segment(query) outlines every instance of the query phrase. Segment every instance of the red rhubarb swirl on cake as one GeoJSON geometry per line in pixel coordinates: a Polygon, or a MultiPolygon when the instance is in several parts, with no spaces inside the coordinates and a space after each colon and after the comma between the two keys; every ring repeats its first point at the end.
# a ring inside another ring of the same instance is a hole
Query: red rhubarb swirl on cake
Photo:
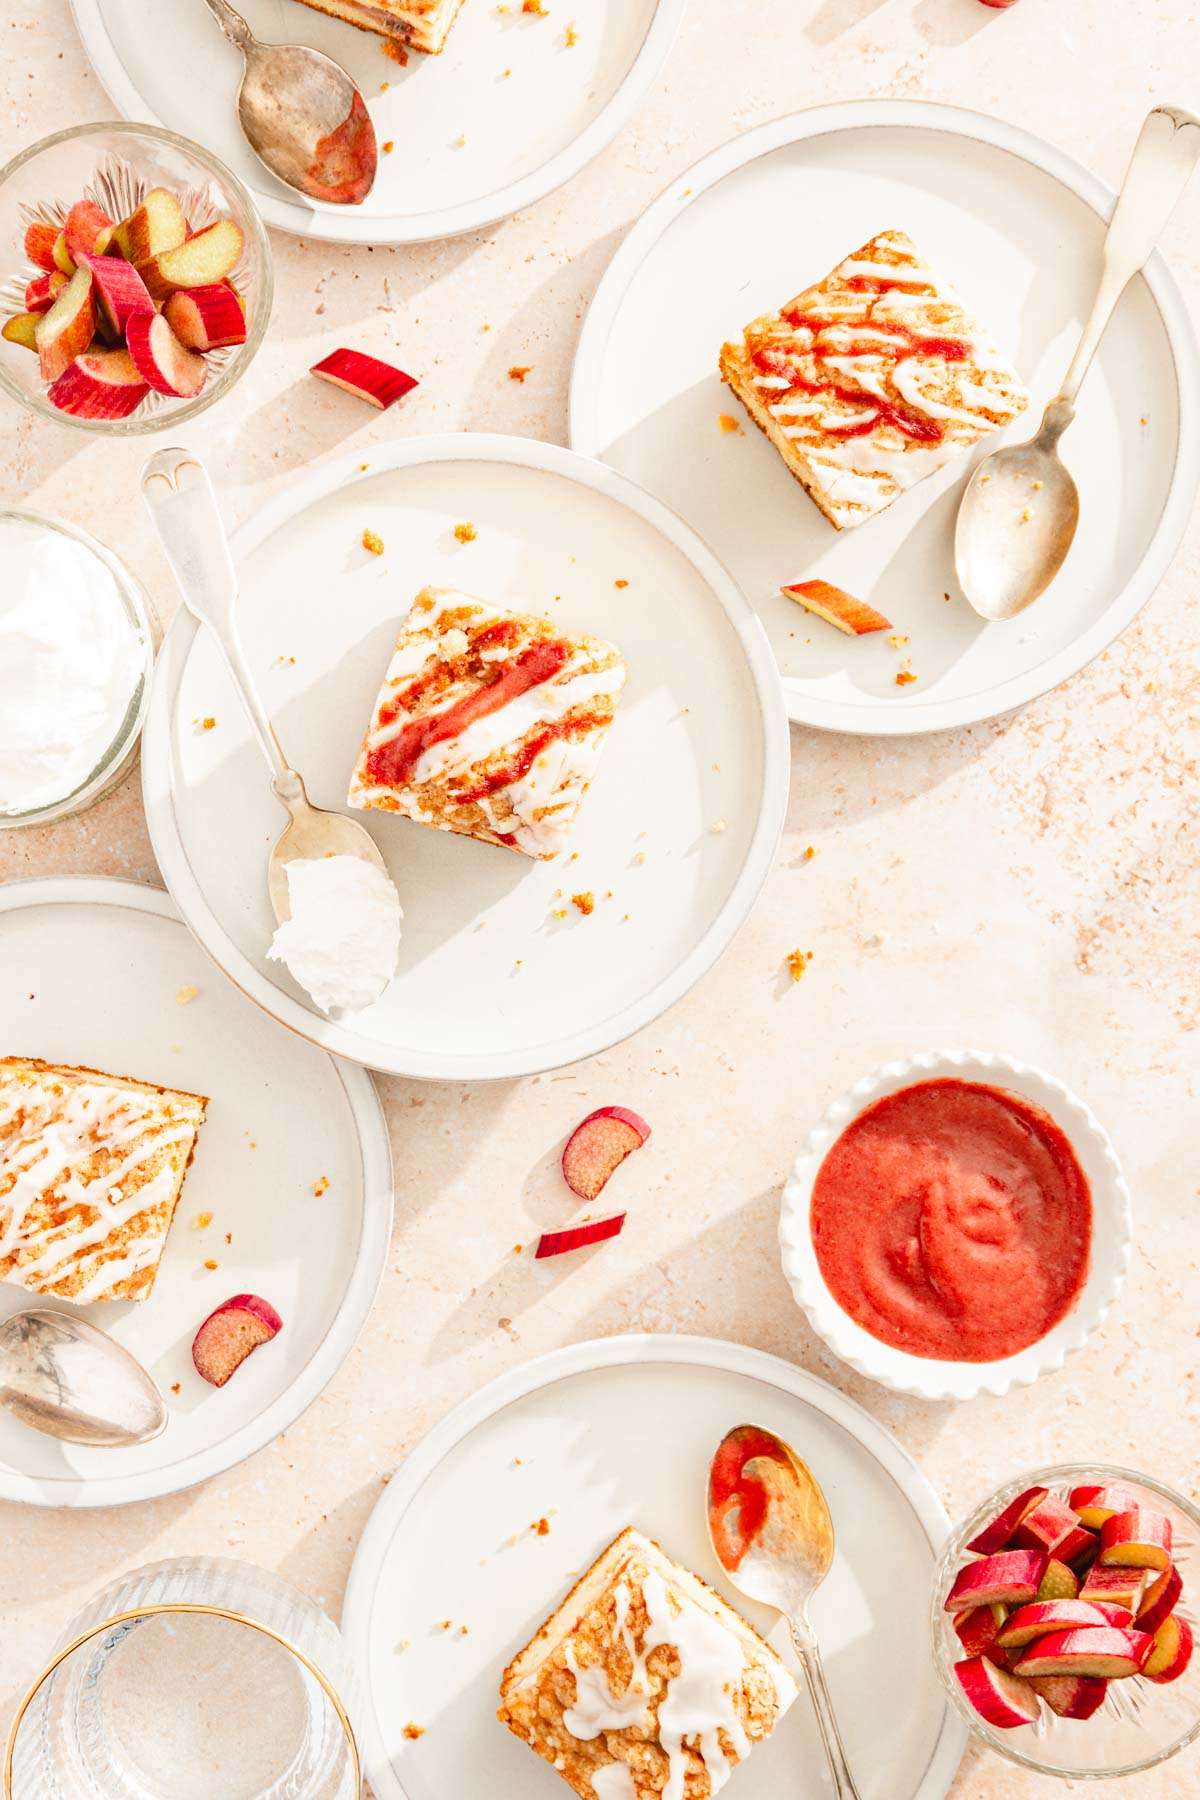
{"type": "Polygon", "coordinates": [[[540,858],[557,854],[590,781],[625,678],[625,664],[613,647],[589,635],[562,633],[535,615],[504,611],[452,590],[425,590],[418,596],[400,632],[351,785],[350,804],[400,812],[421,822],[496,842],[540,858]]]}

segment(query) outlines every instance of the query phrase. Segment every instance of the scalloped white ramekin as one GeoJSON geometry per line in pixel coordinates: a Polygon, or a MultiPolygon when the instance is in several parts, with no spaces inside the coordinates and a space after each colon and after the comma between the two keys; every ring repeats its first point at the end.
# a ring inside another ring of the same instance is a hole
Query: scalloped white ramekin
{"type": "Polygon", "coordinates": [[[1132,1208],[1129,1192],[1111,1141],[1087,1105],[1061,1083],[1042,1070],[1000,1054],[963,1050],[941,1050],[889,1063],[858,1082],[827,1110],[801,1149],[783,1193],[780,1235],[783,1268],[797,1302],[814,1330],[841,1360],[886,1388],[930,1400],[965,1400],[984,1392],[997,1397],[1057,1369],[1099,1328],[1120,1292],[1132,1254],[1132,1208]],[[820,1271],[809,1225],[812,1187],[827,1151],[853,1118],[878,1099],[920,1081],[940,1078],[977,1081],[1009,1089],[1043,1108],[1066,1134],[1092,1187],[1093,1231],[1089,1271],[1083,1291],[1069,1313],[1042,1339],[1013,1356],[990,1362],[954,1362],[918,1357],[884,1343],[857,1324],[834,1299],[820,1271]]]}

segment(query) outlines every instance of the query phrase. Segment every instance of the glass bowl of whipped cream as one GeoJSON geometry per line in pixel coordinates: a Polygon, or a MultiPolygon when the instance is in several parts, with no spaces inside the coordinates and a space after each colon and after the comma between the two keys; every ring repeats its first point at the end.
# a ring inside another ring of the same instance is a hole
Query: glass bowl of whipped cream
{"type": "Polygon", "coordinates": [[[112,789],[132,767],[147,706],[154,653],[153,616],[145,593],[116,556],[80,529],[30,511],[0,507],[0,829],[43,824],[83,810],[112,789]]]}

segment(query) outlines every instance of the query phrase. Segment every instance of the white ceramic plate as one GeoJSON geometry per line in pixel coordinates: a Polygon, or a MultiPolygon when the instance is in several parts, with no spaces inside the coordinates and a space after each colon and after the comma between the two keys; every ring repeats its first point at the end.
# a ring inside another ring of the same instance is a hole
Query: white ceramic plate
{"type": "Polygon", "coordinates": [[[858,1082],[826,1111],[802,1147],[784,1190],[780,1226],[783,1267],[795,1297],[815,1331],[844,1362],[887,1388],[929,1400],[966,1400],[982,1392],[998,1397],[1058,1369],[1100,1326],[1119,1296],[1132,1255],[1132,1203],[1112,1142],[1086,1103],[1046,1072],[997,1053],[946,1050],[889,1063],[858,1082]],[[1093,1234],[1090,1267],[1085,1286],[1073,1308],[1044,1338],[1015,1355],[989,1363],[951,1363],[914,1356],[882,1342],[851,1319],[828,1291],[816,1256],[809,1223],[812,1188],[827,1152],[850,1122],[875,1101],[916,1082],[948,1078],[996,1085],[1022,1095],[1047,1112],[1069,1138],[1092,1190],[1093,1234]]]}
{"type": "MultiPolygon", "coordinates": [[[[811,1609],[850,1761],[864,1800],[939,1800],[949,1789],[968,1735],[945,1703],[927,1647],[929,1594],[947,1517],[915,1463],[867,1413],[812,1376],[759,1351],[701,1338],[629,1336],[563,1349],[503,1376],[455,1410],[415,1448],[379,1501],[358,1548],[344,1605],[343,1628],[363,1681],[367,1772],[378,1800],[427,1800],[487,1794],[490,1800],[557,1800],[563,1782],[494,1719],[501,1671],[603,1546],[633,1522],[722,1592],[781,1648],[783,1633],[771,1612],[743,1601],[727,1584],[709,1548],[704,1508],[708,1461],[725,1430],[749,1420],[781,1432],[809,1462],[829,1498],[838,1540],[837,1558],[811,1609]],[[402,1735],[410,1720],[427,1728],[415,1743],[402,1735]],[[528,1529],[544,1515],[552,1528],[546,1537],[528,1529]]],[[[802,1696],[769,1743],[757,1749],[735,1778],[740,1800],[768,1800],[827,1791],[824,1763],[808,1703],[802,1696]]]]}
{"type": "Polygon", "coordinates": [[[325,241],[393,245],[449,237],[482,228],[538,200],[579,172],[620,130],[649,90],[674,40],[687,0],[573,0],[570,9],[555,4],[544,17],[526,15],[516,0],[503,12],[489,0],[467,0],[443,53],[431,57],[412,51],[406,68],[381,54],[381,39],[291,0],[246,0],[240,8],[257,36],[269,41],[308,44],[329,54],[350,72],[367,99],[380,143],[394,141],[395,152],[381,155],[374,189],[362,206],[349,208],[305,201],[269,174],[245,144],[235,112],[242,60],[200,3],[147,6],[143,0],[72,0],[76,25],[104,87],[124,117],[163,124],[216,152],[249,186],[268,225],[325,241]],[[578,42],[567,45],[567,25],[573,20],[578,42]]]}
{"type": "MultiPolygon", "coordinates": [[[[153,1443],[120,1451],[59,1444],[0,1411],[0,1498],[51,1506],[90,1507],[144,1500],[177,1491],[229,1468],[273,1440],[315,1399],[349,1353],[369,1310],[383,1266],[392,1218],[391,1163],[386,1127],[370,1078],[281,1031],[212,970],[162,892],[114,880],[55,879],[12,883],[0,889],[0,1018],[4,1023],[4,1052],[85,1065],[207,1093],[211,1102],[151,1296],[144,1302],[101,1303],[81,1309],[147,1366],[169,1403],[168,1429],[153,1443]],[[190,1346],[197,1326],[221,1300],[242,1291],[261,1292],[283,1314],[284,1330],[218,1391],[205,1384],[192,1368],[190,1346]],[[213,1213],[212,1226],[198,1231],[192,1223],[205,1210],[213,1213]],[[175,998],[189,984],[201,990],[188,1005],[175,998]],[[328,1191],[313,1195],[320,1177],[328,1177],[328,1191]]],[[[74,1310],[65,1302],[35,1300],[17,1285],[0,1283],[0,1317],[36,1303],[74,1310]]]]}
{"type": "Polygon", "coordinates": [[[1157,255],[1123,297],[1090,375],[1063,451],[1081,490],[1081,527],[1065,569],[1038,603],[1013,623],[985,626],[960,595],[953,572],[953,526],[964,478],[995,438],[900,499],[881,517],[840,534],[825,521],[716,375],[718,348],[760,312],[776,308],[879,230],[900,227],[951,280],[1033,388],[1030,430],[1059,384],[1095,290],[1111,191],[1059,151],[1010,125],[970,112],[923,103],[883,100],[824,107],[779,120],[734,140],[678,179],[638,222],[609,267],[585,321],[571,388],[571,443],[633,476],[702,527],[761,613],[779,661],[792,720],[848,732],[900,735],[967,724],[1024,703],[1076,673],[1129,623],[1160,581],[1187,522],[1200,474],[1199,372],[1195,339],[1175,283],[1157,255]],[[780,596],[780,582],[824,577],[873,602],[911,642],[898,651],[881,635],[852,641],[780,596]],[[910,657],[917,683],[896,687],[902,656],[910,657]],[[738,435],[719,430],[722,411],[744,423],[738,435]]]}
{"type": "Polygon", "coordinates": [[[755,617],[724,568],[669,510],[602,465],[531,440],[458,434],[375,446],[367,473],[357,453],[324,466],[277,497],[236,534],[243,642],[285,746],[318,805],[343,809],[348,780],[403,611],[425,583],[452,585],[601,633],[625,652],[630,678],[566,856],[548,864],[378,812],[358,815],[377,839],[399,888],[406,915],[398,975],[379,1003],[345,1023],[330,1022],[265,952],[272,933],[264,858],[283,821],[258,750],[214,646],[181,609],[160,655],[143,748],[143,783],[151,835],[168,886],[195,934],[233,980],[274,1016],[331,1050],[383,1071],[433,1079],[488,1079],[564,1065],[610,1046],[659,1015],[714,962],[745,917],[769,869],[787,804],[788,729],[768,644],[755,617]],[[369,555],[360,544],[364,527],[384,538],[385,555],[369,555]],[[569,896],[592,891],[596,911],[581,917],[569,896]],[[474,523],[475,542],[456,542],[454,524],[474,523]]]}

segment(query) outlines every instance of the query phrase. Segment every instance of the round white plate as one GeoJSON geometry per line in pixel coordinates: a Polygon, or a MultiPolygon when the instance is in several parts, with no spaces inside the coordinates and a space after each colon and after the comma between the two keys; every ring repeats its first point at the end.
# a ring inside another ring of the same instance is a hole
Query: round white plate
{"type": "MultiPolygon", "coordinates": [[[[995,438],[902,497],[880,517],[839,534],[820,514],[717,376],[718,348],[758,314],[778,307],[881,229],[901,228],[951,281],[1033,389],[1028,431],[1059,384],[1098,283],[1104,222],[1114,199],[1103,184],[1053,147],[997,119],[926,103],[879,100],[819,108],[771,123],[724,146],[677,180],[639,221],[608,268],[585,321],[571,387],[571,443],[641,481],[702,528],[760,612],[775,648],[792,720],[844,732],[901,735],[968,724],[1029,701],[1075,673],[1125,629],[1162,577],[1185,527],[1200,476],[1199,369],[1195,339],[1176,285],[1157,254],[1121,300],[1087,382],[1063,452],[1082,493],[1081,527],[1065,568],[1042,599],[1013,623],[985,625],[968,606],[954,580],[953,527],[964,478],[995,438]],[[880,636],[851,640],[779,595],[779,585],[817,575],[874,603],[910,641],[899,649],[880,636]],[[724,411],[744,428],[726,436],[717,421],[724,411]],[[918,682],[896,687],[903,656],[918,682]]],[[[1007,435],[1028,435],[1022,420],[1007,435]]]]}
{"type": "Polygon", "coordinates": [[[783,1271],[811,1326],[837,1356],[860,1373],[890,1389],[931,1401],[968,1400],[983,1392],[997,1398],[1056,1370],[1098,1330],[1120,1295],[1132,1256],[1133,1220],[1130,1193],[1110,1138],[1085,1102],[1047,1072],[999,1053],[944,1049],[894,1061],[865,1076],[826,1110],[801,1148],[783,1192],[779,1230],[783,1271]],[[1071,1309],[1047,1335],[1014,1355],[992,1362],[950,1362],[912,1355],[875,1337],[848,1315],[829,1291],[816,1254],[810,1224],[812,1189],[829,1150],[855,1118],[878,1100],[919,1082],[948,1079],[992,1085],[1023,1096],[1048,1113],[1070,1141],[1090,1186],[1092,1198],[1092,1246],[1086,1282],[1071,1309]]]}
{"type": "Polygon", "coordinates": [[[242,639],[283,742],[318,805],[344,809],[347,784],[402,615],[424,584],[449,585],[610,637],[627,656],[629,681],[566,855],[546,863],[374,811],[357,815],[377,839],[399,888],[405,916],[398,974],[379,1003],[341,1024],[330,1021],[265,953],[272,933],[264,860],[284,821],[260,754],[213,643],[181,608],[160,655],[143,746],[143,786],[152,840],[169,889],[198,939],[237,984],[276,1018],[331,1050],[379,1070],[416,1077],[463,1080],[515,1076],[566,1064],[606,1048],[661,1014],[713,964],[747,914],[771,865],[786,807],[789,761],[786,720],[768,642],[725,568],[668,509],[604,466],[533,440],[456,434],[390,443],[328,463],[285,491],[236,533],[242,639]],[[364,527],[383,537],[383,556],[362,549],[364,527]],[[590,918],[573,908],[571,894],[595,894],[590,918]],[[454,525],[474,523],[475,542],[456,542],[454,525]]]}
{"type": "MultiPolygon", "coordinates": [[[[697,1337],[628,1336],[562,1349],[501,1377],[448,1415],[411,1453],[376,1506],[357,1551],[343,1610],[343,1628],[363,1681],[367,1772],[378,1800],[429,1800],[486,1793],[490,1800],[554,1800],[566,1792],[560,1779],[494,1719],[501,1672],[576,1579],[620,1530],[633,1522],[717,1589],[781,1647],[784,1633],[775,1614],[742,1600],[726,1581],[709,1548],[704,1507],[709,1458],[726,1429],[746,1420],[774,1428],[809,1462],[829,1498],[838,1542],[836,1561],[810,1608],[849,1757],[864,1800],[938,1800],[947,1793],[966,1743],[966,1731],[945,1703],[926,1644],[931,1582],[949,1521],[931,1489],[908,1455],[866,1412],[811,1375],[760,1351],[697,1337]],[[408,1722],[426,1727],[417,1742],[403,1737],[408,1722]],[[542,1516],[552,1528],[544,1537],[529,1529],[542,1516]]],[[[801,1696],[771,1741],[755,1750],[736,1778],[740,1800],[826,1792],[824,1763],[809,1705],[801,1696]]]]}
{"type": "Polygon", "coordinates": [[[555,4],[544,17],[526,15],[516,0],[503,12],[489,0],[467,0],[440,56],[411,52],[406,67],[381,54],[381,39],[291,0],[246,0],[240,7],[255,34],[268,41],[308,44],[330,55],[350,72],[366,98],[380,143],[394,141],[395,152],[381,155],[374,189],[359,208],[305,201],[267,172],[244,142],[235,111],[242,61],[201,4],[147,6],[144,0],[71,0],[77,28],[104,87],[124,117],[165,125],[216,152],[248,185],[267,223],[292,233],[333,242],[395,245],[449,237],[480,229],[537,201],[579,172],[621,129],[652,85],[674,40],[687,0],[575,0],[570,10],[555,4]],[[567,44],[567,25],[573,20],[578,41],[567,44]]]}
{"type": "MultiPolygon", "coordinates": [[[[0,1409],[0,1498],[50,1506],[91,1507],[145,1500],[180,1490],[237,1464],[283,1432],[319,1394],[348,1355],[364,1322],[382,1273],[392,1219],[391,1161],[386,1127],[370,1078],[281,1031],[210,968],[164,893],[113,879],[54,879],[17,882],[0,888],[0,1017],[4,1022],[4,1052],[87,1066],[205,1093],[211,1100],[152,1293],[145,1302],[97,1303],[79,1310],[129,1349],[149,1370],[169,1403],[169,1426],[153,1443],[124,1450],[67,1446],[29,1429],[0,1409]],[[280,1310],[285,1327],[218,1391],[195,1374],[189,1349],[198,1324],[222,1300],[243,1291],[259,1292],[280,1310]],[[187,1005],[175,997],[190,984],[200,991],[187,1005]],[[214,1215],[208,1229],[193,1226],[205,1210],[214,1215]],[[312,1190],[324,1176],[330,1185],[319,1197],[312,1190]]],[[[43,1302],[16,1285],[0,1282],[0,1317],[42,1303],[73,1311],[67,1302],[43,1302]]]]}

